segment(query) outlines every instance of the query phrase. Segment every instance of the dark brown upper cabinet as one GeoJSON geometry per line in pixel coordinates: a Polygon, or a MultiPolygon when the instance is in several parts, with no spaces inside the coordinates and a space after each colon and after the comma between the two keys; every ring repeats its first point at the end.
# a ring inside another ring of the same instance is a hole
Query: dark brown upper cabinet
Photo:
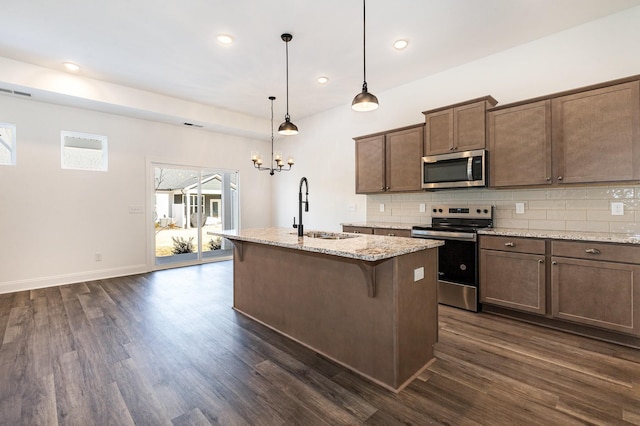
{"type": "Polygon", "coordinates": [[[508,187],[538,185],[552,185],[639,181],[640,177],[640,84],[638,76],[536,99],[490,109],[487,115],[489,131],[490,187],[508,187]]]}
{"type": "Polygon", "coordinates": [[[364,194],[372,193],[421,191],[421,158],[423,154],[423,137],[424,125],[420,124],[389,131],[355,138],[356,164],[356,193],[364,194]]]}
{"type": "Polygon", "coordinates": [[[422,112],[425,116],[425,144],[424,151],[426,156],[452,152],[479,149],[484,149],[486,144],[486,109],[496,105],[497,101],[489,95],[485,97],[422,112]]]}

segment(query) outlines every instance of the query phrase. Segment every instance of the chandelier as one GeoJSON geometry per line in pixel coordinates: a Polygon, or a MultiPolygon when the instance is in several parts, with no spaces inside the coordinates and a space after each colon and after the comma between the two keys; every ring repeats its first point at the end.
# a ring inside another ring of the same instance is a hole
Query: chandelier
{"type": "Polygon", "coordinates": [[[293,157],[289,156],[287,162],[288,168],[282,168],[286,166],[281,152],[274,152],[274,124],[273,101],[276,99],[273,95],[268,98],[271,102],[271,166],[267,167],[263,167],[263,161],[259,152],[255,151],[251,151],[251,160],[255,168],[261,171],[270,171],[269,175],[274,175],[275,172],[290,171],[294,163],[293,157]]]}

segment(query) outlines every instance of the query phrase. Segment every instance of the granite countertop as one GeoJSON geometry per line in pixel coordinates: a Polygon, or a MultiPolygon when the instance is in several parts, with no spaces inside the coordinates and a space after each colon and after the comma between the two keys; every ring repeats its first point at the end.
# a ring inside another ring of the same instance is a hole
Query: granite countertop
{"type": "Polygon", "coordinates": [[[479,230],[477,234],[486,235],[507,236],[514,237],[543,238],[581,241],[602,242],[616,243],[635,244],[640,244],[640,234],[625,234],[572,231],[539,230],[523,229],[498,228],[492,228],[488,229],[479,230]]]}
{"type": "MultiPolygon", "coordinates": [[[[232,240],[245,241],[337,256],[373,262],[444,245],[442,241],[426,239],[395,237],[374,235],[339,233],[330,234],[349,235],[354,238],[334,239],[328,239],[305,237],[297,237],[297,230],[290,228],[255,228],[250,229],[209,232],[207,234],[220,236],[232,240]]],[[[322,232],[310,230],[304,232],[322,232]]]]}
{"type": "Polygon", "coordinates": [[[371,228],[397,229],[407,230],[411,230],[414,225],[415,224],[397,223],[373,222],[362,222],[358,223],[341,223],[342,226],[366,227],[371,228]]]}

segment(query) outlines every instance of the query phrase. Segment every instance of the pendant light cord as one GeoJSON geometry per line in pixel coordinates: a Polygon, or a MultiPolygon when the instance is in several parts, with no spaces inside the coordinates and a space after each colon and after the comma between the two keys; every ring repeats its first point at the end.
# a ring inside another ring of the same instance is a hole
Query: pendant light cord
{"type": "Polygon", "coordinates": [[[366,88],[366,0],[363,0],[363,70],[364,84],[366,88]]]}
{"type": "Polygon", "coordinates": [[[288,110],[288,99],[289,95],[288,78],[288,45],[289,41],[286,41],[286,114],[285,118],[288,119],[290,118],[288,110]]]}
{"type": "MultiPolygon", "coordinates": [[[[274,113],[273,102],[276,98],[272,96],[269,98],[271,101],[271,158],[273,162],[274,154],[274,113]]],[[[270,168],[273,169],[273,164],[271,164],[270,168]]]]}

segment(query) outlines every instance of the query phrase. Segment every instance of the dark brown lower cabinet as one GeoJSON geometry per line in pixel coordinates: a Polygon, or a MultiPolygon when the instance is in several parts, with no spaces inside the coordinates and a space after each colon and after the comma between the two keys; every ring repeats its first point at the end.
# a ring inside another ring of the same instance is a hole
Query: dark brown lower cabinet
{"type": "MultiPolygon", "coordinates": [[[[613,332],[635,337],[635,346],[640,345],[640,290],[640,247],[630,244],[600,243],[564,240],[550,240],[481,235],[480,240],[480,301],[488,306],[487,311],[513,312],[513,316],[525,319],[545,325],[590,335],[588,329],[594,330],[594,337],[608,339],[607,333],[613,332]]],[[[614,337],[612,341],[620,341],[614,337]]]]}
{"type": "Polygon", "coordinates": [[[578,242],[565,242],[553,241],[552,245],[551,286],[552,316],[559,319],[629,334],[640,336],[640,264],[617,262],[635,257],[636,262],[640,262],[640,248],[606,244],[593,244],[578,242]],[[577,257],[565,257],[561,255],[572,255],[577,257]],[[615,261],[602,260],[609,258],[615,261]]]}
{"type": "Polygon", "coordinates": [[[546,313],[545,244],[543,240],[516,238],[481,236],[480,241],[480,299],[481,303],[487,303],[509,308],[543,315],[546,313]]]}
{"type": "Polygon", "coordinates": [[[355,226],[343,225],[343,232],[381,235],[390,236],[407,237],[411,237],[411,230],[407,229],[383,228],[378,228],[359,226],[355,226]]]}

